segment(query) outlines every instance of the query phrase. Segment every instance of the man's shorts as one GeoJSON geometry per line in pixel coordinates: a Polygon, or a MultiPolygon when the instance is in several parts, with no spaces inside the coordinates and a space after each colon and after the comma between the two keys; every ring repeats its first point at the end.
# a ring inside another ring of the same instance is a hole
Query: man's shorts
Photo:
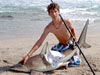
{"type": "MultiPolygon", "coordinates": [[[[68,60],[65,60],[69,62],[68,66],[75,66],[80,65],[82,61],[81,60],[80,55],[79,57],[79,53],[75,53],[77,54],[73,56],[68,60]]],[[[66,46],[59,43],[58,44],[53,46],[51,49],[51,50],[61,52],[63,52],[69,49],[71,48],[69,47],[71,46],[67,45],[66,46]]]]}

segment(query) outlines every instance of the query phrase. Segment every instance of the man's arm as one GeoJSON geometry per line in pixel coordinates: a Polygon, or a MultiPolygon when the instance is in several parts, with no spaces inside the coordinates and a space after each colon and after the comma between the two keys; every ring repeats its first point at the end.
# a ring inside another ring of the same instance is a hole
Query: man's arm
{"type": "Polygon", "coordinates": [[[49,30],[47,26],[44,30],[44,31],[40,38],[35,44],[31,50],[27,55],[30,56],[34,53],[32,52],[35,52],[41,45],[45,39],[49,32],[49,30]]]}
{"type": "Polygon", "coordinates": [[[44,30],[44,31],[41,36],[39,40],[37,41],[30,51],[19,63],[25,64],[29,57],[40,47],[43,42],[50,31],[49,30],[48,25],[44,30]]]}
{"type": "Polygon", "coordinates": [[[68,25],[70,29],[76,40],[77,42],[78,40],[75,29],[73,25],[71,20],[68,19],[68,25]]]}

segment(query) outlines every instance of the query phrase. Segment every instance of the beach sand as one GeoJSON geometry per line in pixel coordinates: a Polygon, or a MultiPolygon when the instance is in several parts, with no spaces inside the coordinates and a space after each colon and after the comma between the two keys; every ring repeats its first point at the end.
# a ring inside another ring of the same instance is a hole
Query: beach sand
{"type": "MultiPolygon", "coordinates": [[[[5,66],[9,64],[15,64],[25,56],[30,50],[35,43],[38,38],[30,37],[23,37],[25,38],[10,39],[4,40],[0,40],[0,67],[5,66]]],[[[100,51],[99,53],[100,47],[100,33],[99,31],[97,32],[91,33],[87,33],[87,43],[91,45],[91,48],[83,49],[82,47],[82,50],[88,60],[90,64],[94,70],[96,74],[96,75],[100,75],[100,51]]],[[[93,75],[90,69],[82,56],[81,54],[82,62],[83,63],[79,66],[75,67],[69,67],[66,69],[62,68],[62,69],[55,70],[52,72],[43,73],[41,72],[34,72],[33,75],[93,75]]],[[[23,73],[8,71],[0,73],[0,75],[29,75],[29,73],[23,73]]],[[[54,44],[54,42],[56,43],[59,41],[55,40],[55,37],[50,37],[52,36],[48,37],[47,37],[43,44],[47,41],[51,44],[54,44]]],[[[33,55],[37,53],[39,53],[40,49],[41,51],[42,46],[33,54],[33,55]]]]}

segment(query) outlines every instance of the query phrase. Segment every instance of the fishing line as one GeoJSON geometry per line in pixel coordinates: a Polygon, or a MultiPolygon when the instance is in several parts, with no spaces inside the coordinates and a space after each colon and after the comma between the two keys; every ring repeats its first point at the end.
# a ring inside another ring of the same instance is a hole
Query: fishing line
{"type": "MultiPolygon", "coordinates": [[[[81,53],[85,60],[91,70],[93,74],[94,75],[96,75],[93,69],[89,63],[87,59],[81,49],[79,45],[76,41],[76,40],[71,31],[63,19],[60,13],[59,15],[60,17],[66,27],[70,34],[73,40],[81,53]]],[[[53,0],[50,1],[53,2],[53,0]]]]}

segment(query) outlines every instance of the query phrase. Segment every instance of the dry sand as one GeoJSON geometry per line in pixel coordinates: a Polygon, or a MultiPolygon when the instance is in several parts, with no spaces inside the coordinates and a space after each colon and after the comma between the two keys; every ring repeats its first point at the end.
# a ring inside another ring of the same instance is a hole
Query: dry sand
{"type": "MultiPolygon", "coordinates": [[[[32,38],[20,38],[14,39],[0,40],[0,67],[7,65],[8,65],[6,61],[10,62],[12,64],[16,63],[24,57],[30,50],[35,42],[36,42],[37,38],[30,37],[32,38]]],[[[86,49],[82,49],[83,52],[87,58],[90,64],[94,70],[96,74],[96,75],[100,75],[100,51],[99,53],[100,47],[100,36],[99,32],[96,32],[92,34],[90,33],[87,34],[87,42],[93,47],[86,49]]],[[[62,68],[64,69],[55,70],[52,72],[42,73],[34,72],[33,75],[93,75],[90,69],[82,56],[81,54],[82,62],[83,63],[79,66],[75,67],[69,67],[66,69],[62,68]]],[[[21,73],[15,72],[8,71],[0,73],[0,75],[30,75],[27,73],[21,73]]],[[[49,43],[53,43],[54,41],[57,42],[56,39],[55,41],[53,37],[52,40],[49,38],[47,38],[45,42],[44,40],[44,43],[48,40],[49,43]]],[[[42,47],[41,48],[36,52],[40,51],[40,50],[42,47]]],[[[33,55],[36,54],[35,52],[33,55]]]]}

